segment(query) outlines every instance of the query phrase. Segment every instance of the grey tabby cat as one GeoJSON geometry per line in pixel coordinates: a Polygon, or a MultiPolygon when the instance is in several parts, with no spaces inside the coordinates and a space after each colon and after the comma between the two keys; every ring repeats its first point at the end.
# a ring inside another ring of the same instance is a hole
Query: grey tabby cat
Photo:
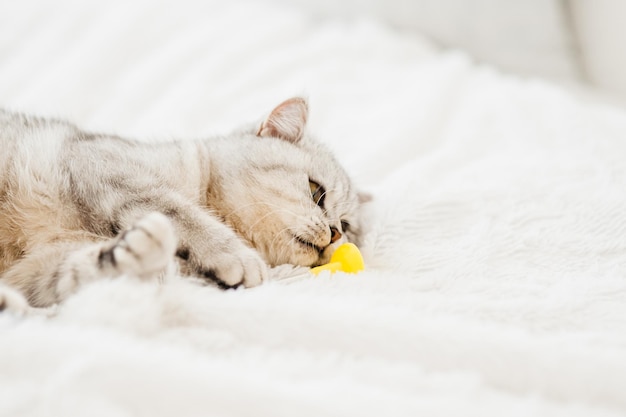
{"type": "Polygon", "coordinates": [[[210,140],[145,143],[114,136],[88,133],[66,122],[41,119],[0,111],[0,283],[0,308],[23,312],[61,302],[83,284],[98,279],[126,274],[148,279],[156,278],[175,261],[181,273],[202,278],[224,288],[257,286],[268,278],[268,267],[286,263],[304,266],[314,266],[326,262],[337,244],[355,240],[360,230],[358,212],[361,196],[328,150],[305,134],[308,111],[306,100],[293,98],[277,106],[259,126],[210,140]]]}

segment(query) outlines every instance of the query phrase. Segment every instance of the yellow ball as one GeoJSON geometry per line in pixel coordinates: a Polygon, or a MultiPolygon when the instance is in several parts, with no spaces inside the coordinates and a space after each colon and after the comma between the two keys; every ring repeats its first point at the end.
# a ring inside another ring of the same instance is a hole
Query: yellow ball
{"type": "Polygon", "coordinates": [[[338,247],[332,255],[329,263],[321,266],[316,267],[311,269],[311,272],[316,275],[325,270],[332,272],[340,271],[350,273],[356,273],[364,269],[364,262],[361,254],[357,246],[351,243],[344,243],[338,247]]]}

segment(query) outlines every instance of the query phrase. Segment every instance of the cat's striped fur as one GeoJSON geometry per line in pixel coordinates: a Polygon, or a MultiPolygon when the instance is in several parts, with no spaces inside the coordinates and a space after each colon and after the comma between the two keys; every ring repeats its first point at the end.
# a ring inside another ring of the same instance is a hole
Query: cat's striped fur
{"type": "MultiPolygon", "coordinates": [[[[32,306],[43,307],[62,301],[82,284],[97,279],[127,274],[149,279],[157,276],[175,260],[183,274],[198,276],[225,288],[258,285],[267,277],[267,266],[287,263],[309,266],[325,262],[336,245],[347,240],[354,240],[359,230],[359,196],[345,173],[327,149],[306,135],[307,105],[302,98],[293,98],[277,106],[261,125],[223,137],[206,140],[148,143],[107,135],[87,133],[66,122],[41,119],[0,111],[0,282],[21,292],[32,306]]],[[[0,309],[25,305],[15,301],[16,292],[0,285],[0,309]]]]}

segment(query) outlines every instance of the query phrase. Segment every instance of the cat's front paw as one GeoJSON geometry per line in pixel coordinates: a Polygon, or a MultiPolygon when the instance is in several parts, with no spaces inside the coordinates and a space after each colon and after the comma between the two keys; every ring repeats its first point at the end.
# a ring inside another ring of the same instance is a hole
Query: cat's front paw
{"type": "Polygon", "coordinates": [[[256,251],[242,245],[236,250],[213,255],[208,263],[210,266],[202,268],[204,277],[213,281],[223,288],[234,288],[242,285],[247,288],[257,286],[267,279],[268,273],[268,268],[266,264],[256,251]]]}
{"type": "Polygon", "coordinates": [[[113,242],[112,246],[100,252],[100,262],[107,261],[121,273],[129,273],[142,278],[151,278],[162,272],[173,257],[176,247],[177,241],[172,224],[168,218],[159,212],[152,212],[142,218],[129,229],[120,234],[113,242]]]}

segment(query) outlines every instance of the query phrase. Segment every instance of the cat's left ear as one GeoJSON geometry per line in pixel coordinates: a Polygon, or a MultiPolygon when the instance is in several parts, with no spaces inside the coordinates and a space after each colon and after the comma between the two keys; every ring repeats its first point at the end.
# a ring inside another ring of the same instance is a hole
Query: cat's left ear
{"type": "Polygon", "coordinates": [[[295,97],[287,100],[276,107],[258,129],[256,135],[260,137],[274,137],[282,139],[295,144],[302,139],[308,116],[308,106],[305,99],[299,97],[295,97]]]}
{"type": "Polygon", "coordinates": [[[358,192],[357,194],[359,203],[363,204],[366,203],[371,202],[373,199],[373,195],[369,193],[365,192],[358,192]]]}

